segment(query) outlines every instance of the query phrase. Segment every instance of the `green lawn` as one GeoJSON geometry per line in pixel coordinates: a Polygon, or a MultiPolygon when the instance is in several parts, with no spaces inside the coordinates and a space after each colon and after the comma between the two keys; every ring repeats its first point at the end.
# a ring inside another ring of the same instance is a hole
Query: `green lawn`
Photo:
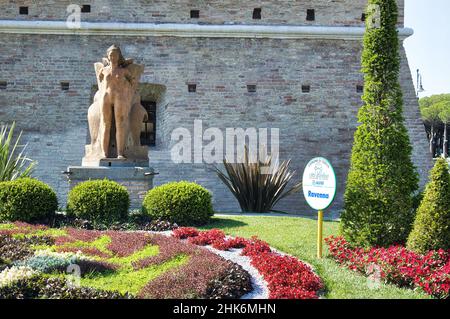
{"type": "MultiPolygon", "coordinates": [[[[214,217],[211,223],[204,229],[217,228],[223,229],[229,235],[248,237],[255,235],[266,241],[273,247],[297,257],[302,260],[311,264],[326,284],[326,298],[341,299],[359,298],[382,299],[401,299],[430,298],[425,293],[396,287],[392,285],[382,285],[377,289],[369,289],[367,278],[354,272],[339,266],[332,259],[328,258],[325,245],[324,257],[321,261],[316,258],[316,234],[317,222],[311,219],[287,217],[253,217],[241,216],[223,217],[214,217]]],[[[338,222],[324,222],[324,237],[338,234],[338,222]]]]}

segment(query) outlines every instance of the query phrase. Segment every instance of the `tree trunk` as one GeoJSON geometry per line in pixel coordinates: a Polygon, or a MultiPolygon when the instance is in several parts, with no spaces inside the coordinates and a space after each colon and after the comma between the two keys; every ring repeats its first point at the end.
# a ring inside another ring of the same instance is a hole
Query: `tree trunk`
{"type": "Polygon", "coordinates": [[[444,123],[444,137],[443,150],[443,154],[444,158],[447,158],[448,156],[448,134],[447,123],[444,123]]]}
{"type": "Polygon", "coordinates": [[[431,125],[430,142],[430,152],[434,159],[435,153],[435,138],[434,125],[431,125]]]}

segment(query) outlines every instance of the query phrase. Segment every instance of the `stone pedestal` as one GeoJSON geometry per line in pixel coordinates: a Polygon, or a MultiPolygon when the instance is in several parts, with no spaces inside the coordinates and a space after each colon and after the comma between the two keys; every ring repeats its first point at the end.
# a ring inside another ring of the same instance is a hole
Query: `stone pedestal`
{"type": "Polygon", "coordinates": [[[98,167],[76,166],[69,166],[66,173],[69,180],[70,190],[79,183],[90,180],[100,180],[105,179],[115,181],[127,188],[130,195],[131,209],[140,209],[145,195],[153,186],[154,169],[147,167],[141,167],[125,166],[133,164],[122,160],[112,159],[106,159],[102,161],[103,166],[98,167]]]}

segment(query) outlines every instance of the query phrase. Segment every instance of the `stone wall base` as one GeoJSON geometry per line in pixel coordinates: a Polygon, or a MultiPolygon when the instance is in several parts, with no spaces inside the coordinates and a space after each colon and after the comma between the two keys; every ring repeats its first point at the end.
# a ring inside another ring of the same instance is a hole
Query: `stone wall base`
{"type": "Polygon", "coordinates": [[[69,188],[71,189],[80,182],[91,180],[101,180],[106,179],[118,182],[120,184],[126,187],[130,196],[130,209],[140,209],[144,198],[146,194],[153,186],[154,170],[149,167],[95,167],[73,166],[69,166],[66,173],[69,181],[69,188]]]}

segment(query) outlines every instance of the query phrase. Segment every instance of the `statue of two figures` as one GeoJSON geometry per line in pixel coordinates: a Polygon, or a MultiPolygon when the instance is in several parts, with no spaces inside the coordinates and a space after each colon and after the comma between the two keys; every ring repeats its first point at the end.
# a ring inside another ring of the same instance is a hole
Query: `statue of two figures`
{"type": "Polygon", "coordinates": [[[94,97],[93,103],[88,110],[88,118],[91,141],[91,145],[86,145],[86,154],[83,160],[83,166],[111,166],[112,161],[118,165],[127,164],[139,166],[143,165],[148,166],[148,147],[141,146],[140,138],[142,123],[146,120],[147,112],[141,104],[140,95],[138,91],[139,81],[144,69],[144,65],[134,64],[133,60],[124,58],[119,47],[113,45],[107,51],[107,56],[102,63],[95,63],[95,70],[97,79],[98,89],[94,97]]]}

